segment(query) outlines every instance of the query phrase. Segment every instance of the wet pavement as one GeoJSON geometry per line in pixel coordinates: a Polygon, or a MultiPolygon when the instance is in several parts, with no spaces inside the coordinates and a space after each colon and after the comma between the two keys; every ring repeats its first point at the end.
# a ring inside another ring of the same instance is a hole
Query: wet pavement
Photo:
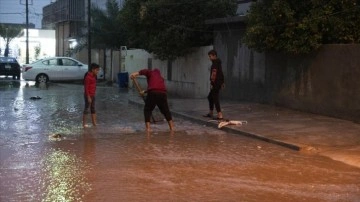
{"type": "MultiPolygon", "coordinates": [[[[164,120],[152,125],[153,131],[149,133],[144,132],[142,101],[134,91],[101,85],[97,90],[97,104],[98,126],[82,129],[81,118],[83,105],[82,86],[78,84],[64,84],[58,83],[40,86],[27,85],[23,82],[9,81],[0,79],[0,201],[168,201],[356,201],[360,201],[360,168],[339,162],[313,152],[301,152],[291,149],[292,141],[282,145],[263,138],[250,138],[240,134],[240,130],[264,130],[270,126],[264,121],[258,120],[256,128],[253,124],[256,119],[265,115],[257,108],[237,108],[240,112],[248,110],[248,117],[235,117],[236,111],[230,108],[234,103],[223,103],[226,118],[246,119],[249,124],[241,126],[227,126],[220,130],[214,128],[215,123],[210,123],[200,115],[207,113],[202,100],[169,99],[174,116],[176,131],[170,133],[164,120]],[[37,95],[42,99],[29,99],[37,95]]],[[[277,110],[278,116],[284,119],[285,111],[277,110]]],[[[155,118],[160,121],[161,115],[155,113],[155,118]]]]}
{"type": "MultiPolygon", "coordinates": [[[[303,152],[316,154],[326,156],[338,161],[360,168],[360,124],[349,121],[308,113],[298,111],[280,107],[253,103],[221,101],[223,114],[226,119],[235,120],[246,121],[246,124],[240,125],[229,125],[220,129],[229,132],[239,134],[269,142],[303,152]]],[[[189,119],[201,124],[205,124],[209,126],[217,127],[219,122],[209,122],[209,119],[201,117],[208,112],[208,104],[206,99],[169,99],[173,113],[183,118],[189,119]]],[[[137,100],[132,97],[131,100],[137,100]]]]}

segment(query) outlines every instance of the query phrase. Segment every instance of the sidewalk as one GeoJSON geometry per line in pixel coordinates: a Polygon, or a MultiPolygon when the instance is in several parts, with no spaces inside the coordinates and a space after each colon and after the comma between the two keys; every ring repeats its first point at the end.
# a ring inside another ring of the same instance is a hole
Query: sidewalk
{"type": "MultiPolygon", "coordinates": [[[[248,136],[283,146],[306,153],[326,156],[353,166],[360,167],[360,125],[349,121],[312,114],[269,105],[265,105],[254,103],[249,103],[226,101],[222,101],[221,104],[224,118],[232,120],[245,120],[248,124],[240,125],[229,125],[219,129],[229,132],[248,136]]],[[[208,103],[206,99],[173,99],[169,98],[170,109],[175,117],[179,117],[199,123],[217,128],[218,123],[214,122],[207,122],[210,120],[201,116],[208,113],[208,103]]],[[[129,99],[130,103],[143,105],[138,96],[130,94],[129,99]]]]}

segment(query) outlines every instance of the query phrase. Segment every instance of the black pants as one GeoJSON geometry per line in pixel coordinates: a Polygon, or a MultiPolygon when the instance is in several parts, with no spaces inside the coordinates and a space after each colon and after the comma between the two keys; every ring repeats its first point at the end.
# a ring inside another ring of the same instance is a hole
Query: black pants
{"type": "Polygon", "coordinates": [[[85,105],[84,114],[89,114],[89,110],[91,114],[95,114],[96,113],[95,110],[95,96],[91,96],[91,98],[92,102],[90,103],[89,104],[88,99],[86,95],[84,95],[85,105]]]}
{"type": "Polygon", "coordinates": [[[169,108],[167,100],[167,95],[166,93],[156,92],[148,92],[145,102],[144,112],[145,122],[150,122],[150,120],[152,112],[157,105],[160,111],[165,117],[167,121],[168,121],[172,120],[172,116],[170,111],[169,108]]]}
{"type": "Polygon", "coordinates": [[[209,93],[207,99],[208,97],[209,104],[209,108],[212,112],[214,109],[214,105],[215,107],[217,112],[221,112],[221,109],[219,100],[219,96],[220,90],[218,89],[212,88],[209,93]]]}

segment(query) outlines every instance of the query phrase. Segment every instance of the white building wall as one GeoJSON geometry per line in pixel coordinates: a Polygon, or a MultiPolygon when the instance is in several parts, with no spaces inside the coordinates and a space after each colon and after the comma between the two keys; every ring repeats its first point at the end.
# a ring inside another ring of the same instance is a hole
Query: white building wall
{"type": "MultiPolygon", "coordinates": [[[[55,56],[55,46],[56,42],[55,35],[55,30],[30,29],[29,30],[29,62],[45,57],[50,57],[55,56]],[[37,59],[36,57],[35,52],[35,47],[40,47],[40,53],[37,59]]],[[[26,29],[24,29],[24,36],[17,38],[13,39],[10,43],[9,47],[11,50],[11,54],[8,56],[16,57],[20,64],[24,64],[26,60],[26,29]]],[[[2,50],[2,54],[4,54],[5,46],[5,42],[1,38],[0,43],[0,47],[2,50]]]]}
{"type": "MultiPolygon", "coordinates": [[[[179,58],[172,63],[172,71],[171,80],[168,80],[168,61],[162,61],[156,58],[151,54],[142,49],[128,50],[125,57],[125,71],[130,74],[133,72],[138,71],[144,68],[148,68],[148,62],[150,57],[152,61],[152,68],[159,68],[166,82],[169,94],[177,96],[195,98],[203,98],[207,96],[210,87],[209,82],[209,74],[211,62],[208,57],[208,51],[214,47],[212,46],[207,46],[195,49],[193,53],[186,57],[179,58]]],[[[146,87],[146,82],[144,78],[138,78],[142,86],[146,87]]]]}

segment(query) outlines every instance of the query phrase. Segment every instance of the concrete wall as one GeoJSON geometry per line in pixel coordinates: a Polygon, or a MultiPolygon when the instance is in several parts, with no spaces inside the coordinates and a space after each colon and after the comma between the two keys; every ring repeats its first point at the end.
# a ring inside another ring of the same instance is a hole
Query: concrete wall
{"type": "Polygon", "coordinates": [[[221,60],[225,78],[225,87],[221,94],[221,97],[232,100],[238,100],[253,101],[263,103],[267,101],[266,86],[266,78],[265,55],[252,51],[246,46],[242,44],[242,38],[245,28],[243,24],[237,23],[216,25],[216,29],[221,31],[215,31],[214,49],[218,51],[218,56],[221,60]]]}
{"type": "Polygon", "coordinates": [[[64,56],[66,55],[69,48],[69,43],[68,38],[70,35],[70,24],[71,23],[67,22],[56,23],[56,56],[64,56]]]}
{"type": "Polygon", "coordinates": [[[241,43],[241,30],[236,36],[236,31],[229,32],[217,32],[214,45],[215,49],[218,50],[219,56],[223,61],[223,65],[226,87],[223,92],[222,97],[230,100],[237,100],[273,104],[299,110],[356,121],[360,121],[360,74],[360,45],[325,45],[320,49],[312,54],[297,56],[293,56],[276,53],[258,53],[249,49],[241,43]]]}
{"type": "MultiPolygon", "coordinates": [[[[156,58],[144,50],[127,50],[125,61],[125,71],[130,73],[145,68],[159,68],[166,82],[169,94],[173,96],[177,96],[195,98],[204,98],[207,96],[209,89],[209,73],[211,62],[209,61],[207,53],[214,47],[210,46],[207,46],[194,49],[194,52],[190,55],[176,60],[171,63],[167,61],[162,61],[156,58]]],[[[143,86],[146,86],[146,80],[140,78],[139,80],[143,86]]]]}
{"type": "Polygon", "coordinates": [[[355,121],[360,121],[360,45],[325,45],[320,49],[314,53],[306,56],[286,56],[279,54],[273,54],[269,53],[266,55],[267,65],[267,70],[269,73],[268,81],[269,103],[275,104],[305,111],[332,116],[355,121]]]}
{"type": "MultiPolygon", "coordinates": [[[[99,49],[92,49],[91,54],[91,58],[93,63],[96,63],[100,65],[104,70],[105,76],[105,80],[113,82],[118,82],[118,73],[121,72],[121,64],[122,60],[121,53],[120,51],[112,51],[108,49],[104,51],[105,50],[99,49]]],[[[87,49],[84,49],[79,52],[71,56],[72,57],[86,64],[88,63],[88,54],[87,49]]]]}
{"type": "Polygon", "coordinates": [[[111,66],[112,67],[109,72],[111,72],[111,77],[113,82],[117,81],[118,79],[117,74],[122,71],[121,68],[121,61],[122,63],[121,52],[119,51],[113,51],[112,55],[112,59],[111,66]]]}
{"type": "Polygon", "coordinates": [[[219,23],[214,25],[214,47],[223,62],[223,68],[225,76],[226,87],[221,95],[222,99],[257,102],[278,105],[309,112],[351,120],[360,122],[360,74],[360,44],[338,45],[323,45],[319,50],[307,55],[302,55],[296,56],[277,53],[258,53],[247,48],[242,42],[242,38],[246,28],[242,20],[234,23],[219,23]]]}

